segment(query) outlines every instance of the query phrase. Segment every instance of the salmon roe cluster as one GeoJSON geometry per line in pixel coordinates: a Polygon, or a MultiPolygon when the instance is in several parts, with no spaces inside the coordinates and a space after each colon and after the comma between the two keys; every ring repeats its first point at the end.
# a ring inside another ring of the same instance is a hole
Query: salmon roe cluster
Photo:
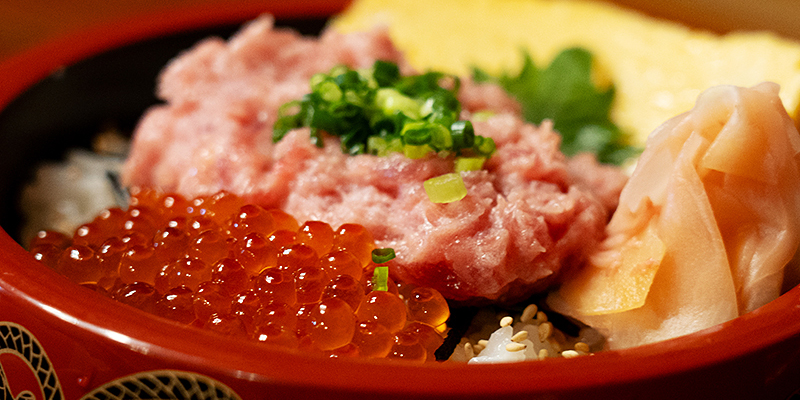
{"type": "Polygon", "coordinates": [[[134,189],[128,209],[110,208],[77,229],[72,237],[53,231],[41,231],[29,246],[35,258],[72,280],[121,302],[165,318],[229,335],[336,357],[392,358],[419,361],[433,360],[435,350],[441,345],[450,311],[444,298],[436,289],[398,284],[388,277],[385,290],[373,290],[373,276],[376,265],[371,255],[376,248],[371,233],[361,225],[345,224],[335,229],[323,222],[309,221],[301,225],[285,212],[244,203],[238,196],[225,192],[188,200],[179,195],[134,189]]]}

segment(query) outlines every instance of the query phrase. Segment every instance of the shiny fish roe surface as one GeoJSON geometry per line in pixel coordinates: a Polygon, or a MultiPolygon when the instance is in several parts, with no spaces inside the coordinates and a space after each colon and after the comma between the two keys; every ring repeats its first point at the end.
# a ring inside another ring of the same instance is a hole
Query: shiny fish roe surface
{"type": "Polygon", "coordinates": [[[435,289],[397,284],[389,277],[386,291],[372,290],[374,269],[371,254],[376,247],[370,232],[361,225],[345,224],[335,229],[321,221],[307,221],[301,224],[281,210],[267,210],[252,204],[245,204],[235,195],[225,192],[188,200],[177,194],[134,188],[128,210],[117,208],[104,211],[92,221],[80,226],[72,236],[52,231],[40,232],[31,244],[30,251],[36,259],[81,285],[118,301],[170,320],[227,335],[334,357],[388,358],[422,362],[435,360],[434,352],[443,342],[450,311],[443,297],[435,289]]]}

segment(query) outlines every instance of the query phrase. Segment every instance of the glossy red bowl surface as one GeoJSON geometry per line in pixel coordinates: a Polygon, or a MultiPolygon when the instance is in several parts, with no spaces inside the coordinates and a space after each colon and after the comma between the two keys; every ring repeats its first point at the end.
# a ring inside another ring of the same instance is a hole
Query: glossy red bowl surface
{"type": "MultiPolygon", "coordinates": [[[[793,289],[762,308],[727,323],[688,336],[628,350],[603,352],[578,358],[491,365],[469,365],[450,363],[413,364],[400,362],[323,358],[233,339],[163,320],[79,287],[37,262],[5,231],[0,236],[0,392],[15,398],[27,390],[36,398],[126,398],[135,394],[156,396],[158,389],[177,398],[218,398],[333,399],[378,398],[453,399],[498,398],[519,395],[529,399],[651,399],[698,398],[787,399],[800,390],[800,288],[793,289]]],[[[54,71],[94,55],[143,40],[209,26],[241,22],[267,11],[280,17],[325,17],[341,10],[347,2],[311,1],[288,3],[275,0],[242,7],[201,8],[162,13],[100,27],[51,42],[0,64],[0,108],[7,106],[22,93],[54,71]]]]}

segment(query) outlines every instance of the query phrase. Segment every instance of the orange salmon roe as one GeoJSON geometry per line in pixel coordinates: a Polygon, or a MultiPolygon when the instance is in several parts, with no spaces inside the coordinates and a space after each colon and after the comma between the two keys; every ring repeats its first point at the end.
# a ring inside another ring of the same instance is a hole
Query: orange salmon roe
{"type": "Polygon", "coordinates": [[[421,362],[435,360],[434,352],[443,342],[444,325],[450,314],[446,301],[436,290],[396,283],[389,277],[386,291],[373,290],[372,279],[375,266],[370,255],[376,247],[371,233],[361,225],[345,224],[335,229],[324,222],[310,221],[300,224],[291,216],[280,210],[267,210],[253,204],[246,204],[237,196],[224,191],[210,196],[186,199],[177,194],[136,188],[131,190],[130,207],[126,210],[115,208],[104,211],[90,222],[80,226],[71,237],[57,232],[40,232],[32,242],[30,251],[35,258],[79,284],[134,307],[177,322],[259,342],[317,353],[327,357],[389,358],[421,362]]]}

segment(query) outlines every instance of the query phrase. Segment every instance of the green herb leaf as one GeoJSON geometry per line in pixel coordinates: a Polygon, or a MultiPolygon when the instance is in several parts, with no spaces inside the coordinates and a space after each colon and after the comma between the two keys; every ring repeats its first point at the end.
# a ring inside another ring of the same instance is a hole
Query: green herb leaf
{"type": "Polygon", "coordinates": [[[641,150],[629,145],[626,135],[611,121],[610,114],[615,92],[613,85],[606,88],[600,88],[592,81],[593,56],[587,50],[580,48],[572,48],[561,51],[547,68],[540,69],[535,66],[529,54],[524,53],[523,66],[518,75],[511,75],[507,73],[495,78],[481,70],[474,69],[473,76],[476,81],[496,81],[521,103],[524,117],[527,121],[539,124],[545,119],[553,119],[554,127],[562,136],[562,150],[567,156],[586,151],[595,153],[601,162],[619,164],[641,150]]]}

